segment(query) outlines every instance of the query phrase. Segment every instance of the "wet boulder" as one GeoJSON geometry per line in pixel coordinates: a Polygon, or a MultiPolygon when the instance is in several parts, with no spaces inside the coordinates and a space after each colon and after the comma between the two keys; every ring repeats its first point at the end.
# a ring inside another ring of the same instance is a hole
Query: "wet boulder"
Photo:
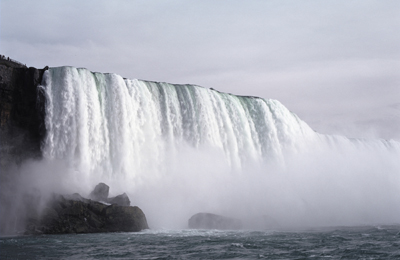
{"type": "Polygon", "coordinates": [[[105,220],[105,224],[108,232],[119,232],[117,231],[133,232],[138,231],[149,228],[144,214],[140,208],[136,207],[125,206],[121,206],[114,204],[109,206],[108,206],[101,211],[103,215],[105,220]]]}
{"type": "Polygon", "coordinates": [[[26,234],[39,234],[43,233],[48,234],[81,233],[118,232],[134,232],[149,228],[147,222],[145,215],[141,209],[135,206],[131,208],[129,199],[126,193],[108,199],[109,190],[109,186],[104,183],[99,183],[90,194],[90,199],[85,198],[77,193],[70,195],[53,194],[46,206],[39,216],[31,214],[33,217],[29,218],[26,227],[26,234]]]}
{"type": "Polygon", "coordinates": [[[109,192],[109,187],[107,184],[103,183],[98,183],[100,184],[97,184],[93,191],[90,193],[89,198],[96,201],[103,202],[111,204],[115,204],[121,206],[130,206],[130,200],[126,193],[124,193],[120,195],[114,197],[108,198],[109,192]]]}
{"type": "Polygon", "coordinates": [[[93,200],[106,202],[108,198],[109,192],[109,186],[104,183],[100,183],[98,184],[97,184],[93,191],[90,193],[89,198],[93,200]]]}
{"type": "Polygon", "coordinates": [[[55,194],[40,215],[39,220],[33,221],[28,220],[26,234],[54,234],[77,233],[123,232],[136,232],[149,228],[147,222],[145,215],[141,209],[137,207],[113,205],[109,205],[99,202],[83,198],[78,194],[66,196],[55,194]]]}
{"type": "Polygon", "coordinates": [[[123,194],[110,198],[107,199],[107,202],[111,204],[116,204],[122,206],[130,206],[130,202],[129,198],[126,193],[123,193],[123,194]]]}
{"type": "Polygon", "coordinates": [[[77,194],[65,196],[54,194],[52,199],[49,201],[38,219],[28,219],[26,226],[26,234],[57,234],[80,233],[120,232],[136,232],[149,228],[147,222],[146,217],[142,210],[137,207],[113,205],[109,205],[96,201],[86,199],[77,194]]]}

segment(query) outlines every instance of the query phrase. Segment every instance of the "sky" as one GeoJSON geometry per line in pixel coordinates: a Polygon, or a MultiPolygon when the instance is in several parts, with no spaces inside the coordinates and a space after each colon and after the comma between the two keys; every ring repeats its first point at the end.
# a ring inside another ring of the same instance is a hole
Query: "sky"
{"type": "Polygon", "coordinates": [[[400,0],[318,0],[300,1],[276,0],[218,1],[202,0],[195,1],[83,0],[0,0],[0,54],[4,55],[36,68],[66,66],[84,67],[92,71],[117,73],[123,77],[182,84],[193,84],[233,94],[255,96],[270,99],[277,99],[318,132],[326,134],[335,134],[361,138],[380,138],[400,140],[400,0]]]}

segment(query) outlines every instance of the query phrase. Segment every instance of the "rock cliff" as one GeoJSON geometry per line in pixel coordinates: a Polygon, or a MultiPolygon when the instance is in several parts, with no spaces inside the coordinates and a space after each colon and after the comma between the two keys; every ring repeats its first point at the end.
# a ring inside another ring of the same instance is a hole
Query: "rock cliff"
{"type": "Polygon", "coordinates": [[[45,133],[44,122],[44,99],[38,87],[42,80],[43,74],[46,69],[37,69],[32,67],[28,68],[18,63],[8,60],[0,59],[0,156],[0,167],[7,165],[11,158],[15,161],[19,162],[27,158],[37,158],[41,156],[40,149],[41,140],[45,133]]]}

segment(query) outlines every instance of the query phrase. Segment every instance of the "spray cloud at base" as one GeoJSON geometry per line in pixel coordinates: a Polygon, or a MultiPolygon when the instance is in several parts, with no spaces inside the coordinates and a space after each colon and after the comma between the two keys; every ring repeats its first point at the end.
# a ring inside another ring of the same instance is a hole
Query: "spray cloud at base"
{"type": "Polygon", "coordinates": [[[42,89],[46,97],[46,127],[47,133],[42,149],[44,161],[18,169],[24,171],[37,169],[28,184],[44,191],[46,187],[59,192],[78,192],[83,196],[88,194],[98,182],[106,182],[110,187],[111,196],[126,191],[134,205],[141,206],[152,228],[185,228],[191,215],[200,212],[209,212],[242,219],[249,219],[248,223],[255,223],[254,219],[261,216],[271,217],[282,227],[372,224],[391,224],[400,222],[400,159],[400,145],[397,141],[348,139],[343,137],[322,135],[314,132],[311,128],[277,101],[251,97],[241,97],[191,85],[175,85],[126,79],[114,74],[93,73],[87,70],[69,67],[52,68],[44,74],[42,89]]]}

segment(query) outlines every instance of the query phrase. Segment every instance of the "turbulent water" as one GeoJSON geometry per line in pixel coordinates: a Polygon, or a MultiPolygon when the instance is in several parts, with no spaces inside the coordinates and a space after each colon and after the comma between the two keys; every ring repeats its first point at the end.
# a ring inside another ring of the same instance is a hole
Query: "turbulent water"
{"type": "Polygon", "coordinates": [[[242,231],[188,230],[173,231],[169,230],[157,230],[134,233],[85,234],[73,235],[53,235],[30,237],[12,237],[0,239],[0,259],[265,259],[357,259],[400,259],[400,226],[388,226],[374,227],[366,226],[349,228],[334,228],[292,232],[262,231],[242,231]]]}

